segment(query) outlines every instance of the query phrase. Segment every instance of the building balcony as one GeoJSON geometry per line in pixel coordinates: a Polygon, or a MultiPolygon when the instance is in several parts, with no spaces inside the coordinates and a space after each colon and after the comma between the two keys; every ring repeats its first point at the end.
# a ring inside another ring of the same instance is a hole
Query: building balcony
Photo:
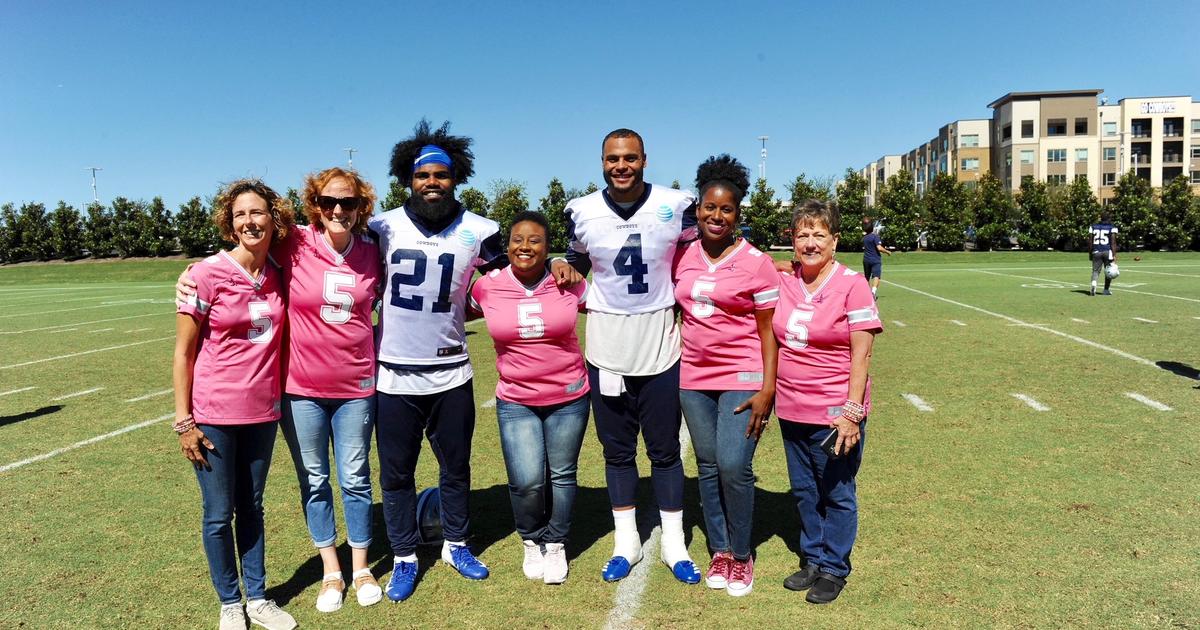
{"type": "Polygon", "coordinates": [[[1183,156],[1180,152],[1180,154],[1163,154],[1163,164],[1183,164],[1183,156]]]}

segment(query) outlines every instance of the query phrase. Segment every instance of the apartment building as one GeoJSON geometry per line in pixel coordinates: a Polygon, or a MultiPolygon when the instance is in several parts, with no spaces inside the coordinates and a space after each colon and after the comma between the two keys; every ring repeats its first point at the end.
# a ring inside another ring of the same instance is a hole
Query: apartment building
{"type": "MultiPolygon", "coordinates": [[[[942,127],[937,136],[900,156],[900,167],[911,172],[918,195],[924,193],[929,183],[938,173],[951,173],[968,187],[989,170],[1009,189],[1016,192],[1025,176],[1053,185],[1064,185],[1085,176],[1100,200],[1110,199],[1121,173],[1131,170],[1158,188],[1180,174],[1188,174],[1194,190],[1200,193],[1200,103],[1187,96],[1125,98],[1110,106],[1099,88],[1079,90],[1008,93],[989,104],[992,118],[959,120],[942,127]]],[[[878,169],[877,160],[866,169],[878,169]]]]}
{"type": "Polygon", "coordinates": [[[867,193],[867,206],[873,205],[879,193],[883,188],[887,180],[901,170],[901,155],[885,155],[872,162],[858,172],[868,182],[867,193]]]}

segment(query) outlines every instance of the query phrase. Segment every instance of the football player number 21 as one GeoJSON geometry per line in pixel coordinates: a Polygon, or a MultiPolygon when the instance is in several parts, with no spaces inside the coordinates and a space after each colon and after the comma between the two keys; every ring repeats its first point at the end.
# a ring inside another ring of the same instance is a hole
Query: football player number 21
{"type": "MultiPolygon", "coordinates": [[[[412,271],[408,273],[393,273],[391,279],[391,304],[399,308],[418,311],[423,310],[424,300],[423,295],[401,296],[402,286],[419,287],[425,283],[428,258],[424,251],[415,249],[397,249],[391,255],[390,264],[398,266],[408,260],[414,261],[412,271]]],[[[440,283],[437,297],[431,307],[433,313],[451,312],[451,304],[449,300],[454,269],[455,255],[451,253],[443,253],[437,257],[437,263],[440,268],[440,283]]]]}
{"type": "Polygon", "coordinates": [[[787,324],[787,332],[785,336],[785,343],[790,347],[794,349],[802,349],[807,346],[808,338],[808,331],[806,323],[811,323],[813,319],[815,311],[808,310],[794,309],[789,316],[787,324]]]}
{"type": "Polygon", "coordinates": [[[648,266],[643,262],[641,236],[640,232],[629,235],[626,241],[619,251],[613,263],[613,267],[617,274],[623,276],[630,276],[630,282],[627,286],[628,294],[647,294],[650,286],[645,281],[645,276],[649,270],[648,266]]]}

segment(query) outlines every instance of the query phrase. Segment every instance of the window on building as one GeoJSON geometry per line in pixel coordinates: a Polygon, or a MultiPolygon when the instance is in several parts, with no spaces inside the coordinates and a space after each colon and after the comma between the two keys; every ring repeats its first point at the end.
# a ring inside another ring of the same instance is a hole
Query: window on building
{"type": "Polygon", "coordinates": [[[1191,159],[1195,160],[1196,159],[1200,159],[1200,146],[1193,146],[1191,149],[1191,159]]]}
{"type": "Polygon", "coordinates": [[[1164,167],[1162,170],[1162,180],[1165,184],[1184,174],[1183,173],[1183,167],[1164,167]]]}
{"type": "Polygon", "coordinates": [[[1105,136],[1117,136],[1117,122],[1104,122],[1103,125],[1103,131],[1105,136]]]}
{"type": "Polygon", "coordinates": [[[1035,156],[1034,150],[1021,150],[1020,154],[1020,158],[1021,164],[1034,164],[1035,156]]]}
{"type": "Polygon", "coordinates": [[[980,160],[977,158],[965,158],[960,161],[960,166],[962,170],[974,171],[979,169],[979,164],[980,160]]]}
{"type": "Polygon", "coordinates": [[[1163,121],[1163,135],[1166,137],[1181,137],[1183,134],[1183,118],[1179,117],[1180,118],[1165,118],[1163,121]]]}
{"type": "Polygon", "coordinates": [[[1114,186],[1116,178],[1116,173],[1111,172],[1107,172],[1102,174],[1102,186],[1114,186]]]}
{"type": "Polygon", "coordinates": [[[1081,162],[1086,162],[1088,159],[1088,149],[1084,148],[1080,148],[1075,150],[1075,157],[1076,161],[1081,162]]]}
{"type": "Polygon", "coordinates": [[[976,134],[966,135],[960,136],[960,147],[979,147],[979,136],[976,134]]]}
{"type": "Polygon", "coordinates": [[[1190,122],[1192,122],[1192,129],[1191,131],[1192,135],[1200,135],[1200,119],[1194,119],[1190,122]]]}
{"type": "Polygon", "coordinates": [[[1116,147],[1105,147],[1103,150],[1103,159],[1106,161],[1115,161],[1117,151],[1116,147]]]}
{"type": "Polygon", "coordinates": [[[968,191],[972,191],[976,189],[977,185],[977,181],[967,181],[963,183],[964,189],[968,191]]]}
{"type": "Polygon", "coordinates": [[[1047,162],[1066,162],[1066,149],[1051,149],[1047,151],[1047,162]]]}
{"type": "Polygon", "coordinates": [[[1081,118],[1076,117],[1075,120],[1074,131],[1075,135],[1088,135],[1089,119],[1085,117],[1081,118]]]}
{"type": "Polygon", "coordinates": [[[1133,119],[1131,122],[1131,134],[1136,138],[1149,138],[1151,135],[1151,119],[1133,119]]]}
{"type": "Polygon", "coordinates": [[[1030,120],[1023,120],[1021,124],[1021,138],[1032,138],[1034,135],[1034,121],[1030,120]]]}
{"type": "Polygon", "coordinates": [[[1086,182],[1088,179],[1086,174],[1084,173],[1079,173],[1074,176],[1074,180],[1077,182],[1082,180],[1082,181],[1086,182]]]}
{"type": "Polygon", "coordinates": [[[1190,172],[1191,178],[1191,184],[1200,184],[1200,170],[1190,172]]]}
{"type": "Polygon", "coordinates": [[[1049,119],[1047,122],[1047,130],[1046,132],[1047,136],[1063,136],[1067,135],[1067,123],[1066,119],[1049,119]]]}
{"type": "Polygon", "coordinates": [[[1066,184],[1066,174],[1052,174],[1047,176],[1047,185],[1052,186],[1062,186],[1066,184]]]}
{"type": "Polygon", "coordinates": [[[1010,140],[1012,137],[1012,128],[1011,124],[1009,125],[1005,125],[1002,130],[1002,140],[1010,140]]]}

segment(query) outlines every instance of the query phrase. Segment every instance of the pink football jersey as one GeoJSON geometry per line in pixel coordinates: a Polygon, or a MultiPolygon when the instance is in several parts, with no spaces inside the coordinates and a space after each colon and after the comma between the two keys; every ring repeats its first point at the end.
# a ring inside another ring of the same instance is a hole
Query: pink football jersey
{"type": "Polygon", "coordinates": [[[371,395],[375,392],[375,354],[371,314],[380,275],[379,247],[368,237],[354,234],[346,251],[337,253],[314,225],[297,228],[273,253],[283,269],[287,288],[288,346],[285,392],[295,395],[326,398],[359,398],[371,395]]]}
{"type": "MultiPolygon", "coordinates": [[[[780,347],[777,381],[776,414],[782,420],[813,424],[828,425],[841,414],[841,408],[848,396],[851,358],[850,331],[870,330],[882,332],[883,328],[867,280],[860,274],[834,261],[834,267],[823,283],[810,294],[798,276],[780,274],[780,294],[772,324],[780,347]]],[[[868,377],[863,403],[869,414],[870,408],[870,381],[868,377]]]]}
{"type": "Polygon", "coordinates": [[[200,334],[192,381],[192,414],[198,423],[220,425],[249,424],[277,420],[280,416],[281,381],[280,374],[281,327],[285,319],[284,303],[280,293],[280,272],[268,263],[257,281],[225,251],[206,259],[192,268],[190,275],[196,283],[196,292],[177,312],[190,315],[200,323],[200,334]]]}
{"type": "Polygon", "coordinates": [[[575,400],[589,391],[585,367],[576,332],[577,317],[586,302],[587,282],[581,282],[568,290],[560,290],[550,274],[533,290],[526,289],[513,275],[509,266],[481,276],[470,290],[470,307],[483,315],[496,348],[498,379],[496,394],[498,399],[530,406],[545,406],[575,400]]]}
{"type": "Polygon", "coordinates": [[[725,391],[762,389],[763,365],[760,342],[754,311],[774,308],[779,294],[779,280],[771,259],[743,239],[732,252],[716,263],[709,261],[699,241],[693,242],[678,259],[674,274],[676,299],[682,310],[682,355],[680,373],[681,389],[725,391]]]}

